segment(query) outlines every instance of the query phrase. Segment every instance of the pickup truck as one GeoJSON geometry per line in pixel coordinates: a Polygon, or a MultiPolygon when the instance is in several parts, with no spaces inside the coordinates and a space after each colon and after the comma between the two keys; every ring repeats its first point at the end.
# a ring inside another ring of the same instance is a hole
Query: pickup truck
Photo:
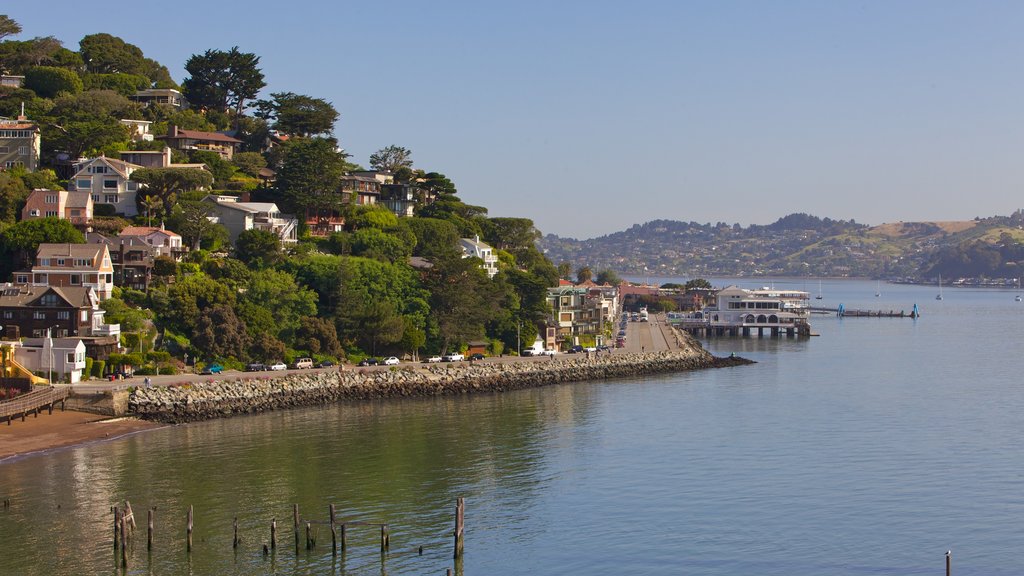
{"type": "Polygon", "coordinates": [[[200,374],[205,375],[219,374],[223,371],[223,367],[217,363],[207,364],[201,371],[200,374]]]}
{"type": "Polygon", "coordinates": [[[450,353],[442,357],[442,362],[451,362],[462,361],[465,359],[463,355],[458,353],[450,353]]]}

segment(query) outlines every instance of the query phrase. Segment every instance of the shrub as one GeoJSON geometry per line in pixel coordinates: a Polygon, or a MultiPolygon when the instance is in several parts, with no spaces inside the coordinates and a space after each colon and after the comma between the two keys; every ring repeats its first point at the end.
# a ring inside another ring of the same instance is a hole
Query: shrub
{"type": "Polygon", "coordinates": [[[92,375],[98,378],[102,378],[104,375],[106,363],[104,360],[96,360],[93,364],[92,369],[93,367],[92,375]]]}
{"type": "Polygon", "coordinates": [[[86,357],[85,362],[85,367],[82,374],[82,379],[87,380],[92,376],[93,370],[94,361],[91,357],[86,357]]]}

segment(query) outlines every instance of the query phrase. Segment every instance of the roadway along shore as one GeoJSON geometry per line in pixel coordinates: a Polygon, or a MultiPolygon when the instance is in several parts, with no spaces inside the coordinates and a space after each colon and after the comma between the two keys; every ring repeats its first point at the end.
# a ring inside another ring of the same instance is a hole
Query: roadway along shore
{"type": "Polygon", "coordinates": [[[302,406],[323,405],[335,402],[475,393],[490,393],[565,383],[741,365],[751,362],[740,358],[715,358],[687,335],[682,335],[672,348],[656,352],[573,355],[533,361],[459,363],[404,366],[381,370],[354,369],[325,371],[306,371],[280,376],[249,376],[188,384],[133,389],[128,401],[129,413],[144,419],[167,423],[181,423],[302,406]]]}

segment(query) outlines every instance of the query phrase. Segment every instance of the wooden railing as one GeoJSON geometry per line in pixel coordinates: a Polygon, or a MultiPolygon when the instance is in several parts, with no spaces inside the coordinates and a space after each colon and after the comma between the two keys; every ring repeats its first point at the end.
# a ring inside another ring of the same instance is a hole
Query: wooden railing
{"type": "Polygon", "coordinates": [[[40,410],[45,407],[51,413],[55,404],[60,403],[62,410],[69,393],[68,388],[42,387],[21,395],[9,401],[0,402],[0,419],[6,420],[9,426],[14,418],[20,416],[23,421],[28,413],[33,412],[38,415],[40,410]]]}

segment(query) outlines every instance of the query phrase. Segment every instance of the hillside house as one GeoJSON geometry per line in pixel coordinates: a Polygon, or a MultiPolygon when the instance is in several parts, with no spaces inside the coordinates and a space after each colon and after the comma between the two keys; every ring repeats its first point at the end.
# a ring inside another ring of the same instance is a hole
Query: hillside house
{"type": "Polygon", "coordinates": [[[460,245],[463,258],[474,257],[479,258],[482,262],[481,266],[487,273],[489,278],[493,278],[498,273],[497,262],[497,257],[493,252],[493,248],[487,244],[480,241],[479,236],[473,238],[460,238],[460,245]]]}
{"type": "Polygon", "coordinates": [[[35,189],[29,195],[22,213],[21,220],[27,220],[48,217],[53,217],[68,220],[75,225],[86,225],[93,219],[93,202],[91,194],[86,191],[75,191],[71,192],[59,190],[35,189]]]}
{"type": "Polygon", "coordinates": [[[94,205],[105,204],[114,206],[114,211],[127,217],[138,216],[136,200],[139,185],[130,179],[131,173],[143,167],[138,165],[111,158],[101,156],[74,163],[73,175],[68,184],[69,191],[90,192],[94,205]]]}
{"type": "Polygon", "coordinates": [[[225,160],[231,160],[242,141],[223,133],[181,129],[171,124],[166,135],[156,136],[156,140],[163,140],[169,148],[185,152],[192,150],[196,150],[216,152],[225,160]]]}
{"type": "Polygon", "coordinates": [[[298,241],[298,219],[282,213],[275,203],[241,202],[238,197],[222,195],[209,195],[202,200],[213,205],[215,215],[209,219],[226,227],[232,243],[236,242],[240,234],[245,231],[254,229],[271,231],[279,237],[283,243],[294,243],[298,241]]]}
{"type": "Polygon", "coordinates": [[[23,114],[14,119],[0,118],[0,169],[9,169],[17,167],[23,167],[30,172],[37,171],[41,152],[41,139],[39,126],[34,122],[30,121],[23,114]]]}
{"type": "Polygon", "coordinates": [[[26,337],[43,337],[49,329],[54,336],[67,336],[97,338],[117,338],[120,334],[120,325],[105,323],[105,311],[99,307],[99,300],[92,288],[80,287],[58,287],[8,284],[0,285],[0,326],[4,337],[10,339],[26,337]]]}
{"type": "Polygon", "coordinates": [[[18,271],[14,273],[14,283],[36,286],[71,287],[85,287],[94,289],[100,301],[108,300],[112,295],[113,285],[113,269],[108,247],[104,244],[58,244],[44,243],[39,246],[33,267],[30,271],[18,271]]]}

